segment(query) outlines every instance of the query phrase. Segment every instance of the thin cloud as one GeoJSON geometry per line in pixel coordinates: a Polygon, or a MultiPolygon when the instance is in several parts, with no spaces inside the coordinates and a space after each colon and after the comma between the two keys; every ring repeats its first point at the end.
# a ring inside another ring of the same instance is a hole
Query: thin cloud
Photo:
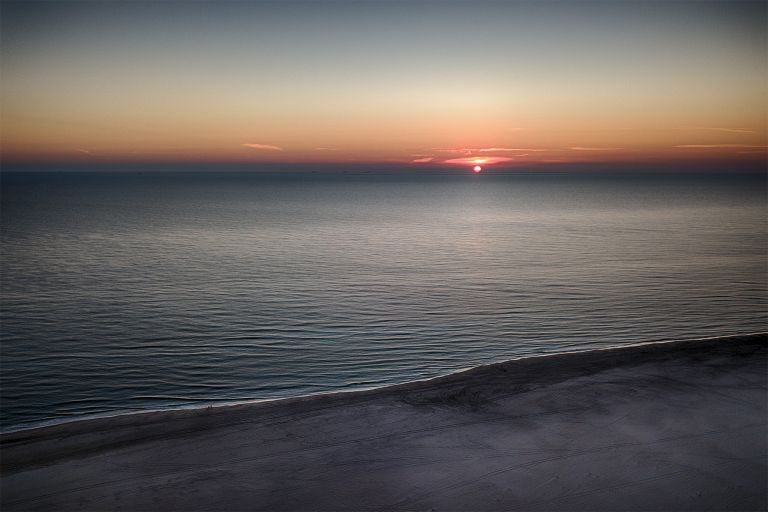
{"type": "Polygon", "coordinates": [[[486,164],[489,165],[506,162],[514,161],[514,158],[504,157],[484,157],[480,158],[474,157],[467,157],[465,158],[458,158],[445,160],[443,163],[450,164],[480,165],[486,164]]]}
{"type": "Polygon", "coordinates": [[[312,149],[314,150],[312,151],[334,151],[338,150],[336,148],[324,147],[317,147],[312,149]]]}
{"type": "Polygon", "coordinates": [[[426,157],[424,158],[420,158],[413,160],[412,159],[412,163],[429,163],[433,161],[435,159],[432,157],[426,157]]]}
{"type": "Polygon", "coordinates": [[[544,151],[539,149],[521,148],[515,148],[493,147],[488,148],[479,148],[472,151],[481,152],[504,152],[525,151],[544,151]]]}
{"type": "Polygon", "coordinates": [[[433,148],[432,151],[449,153],[460,154],[466,154],[470,155],[474,153],[499,152],[512,152],[521,151],[538,152],[547,151],[546,149],[534,148],[518,148],[496,147],[487,147],[485,148],[433,148]]]}
{"type": "Polygon", "coordinates": [[[92,151],[85,149],[79,149],[79,148],[75,150],[77,151],[84,154],[85,154],[89,156],[94,156],[92,152],[92,151]]]}
{"type": "Polygon", "coordinates": [[[678,145],[674,146],[675,148],[696,149],[740,148],[755,149],[761,149],[768,148],[768,146],[764,145],[735,144],[734,144],[689,144],[685,145],[678,145]]]}
{"type": "Polygon", "coordinates": [[[241,145],[250,148],[259,150],[278,151],[284,151],[282,147],[277,146],[273,145],[254,143],[246,143],[241,145]]]}
{"type": "Polygon", "coordinates": [[[579,151],[615,151],[625,149],[618,147],[582,147],[579,146],[575,147],[569,147],[570,150],[579,151]]]}
{"type": "Polygon", "coordinates": [[[732,133],[755,133],[755,131],[751,130],[731,128],[709,127],[697,127],[693,129],[707,131],[727,132],[732,133]]]}
{"type": "Polygon", "coordinates": [[[461,148],[432,148],[432,151],[449,153],[462,154],[469,154],[473,151],[471,149],[461,148]]]}

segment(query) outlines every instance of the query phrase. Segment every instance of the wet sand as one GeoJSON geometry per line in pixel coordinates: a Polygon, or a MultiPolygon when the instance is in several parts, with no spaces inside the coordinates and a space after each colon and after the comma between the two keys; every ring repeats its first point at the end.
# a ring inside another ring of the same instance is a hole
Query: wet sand
{"type": "Polygon", "coordinates": [[[766,510],[768,506],[768,347],[765,334],[657,344],[524,359],[481,367],[437,379],[372,390],[207,409],[157,412],[96,419],[0,435],[2,510],[100,511],[225,510],[307,511],[312,510],[455,510],[766,510]]]}

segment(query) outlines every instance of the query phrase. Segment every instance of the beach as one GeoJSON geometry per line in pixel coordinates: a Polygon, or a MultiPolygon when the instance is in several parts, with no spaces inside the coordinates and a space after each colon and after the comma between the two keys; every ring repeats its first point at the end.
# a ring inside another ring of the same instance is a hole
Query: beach
{"type": "Polygon", "coordinates": [[[721,338],[656,343],[520,359],[478,367],[439,378],[369,390],[286,399],[222,407],[141,413],[86,420],[2,434],[2,510],[17,510],[233,510],[295,511],[327,510],[765,510],[768,505],[767,389],[768,349],[765,333],[721,338]]]}

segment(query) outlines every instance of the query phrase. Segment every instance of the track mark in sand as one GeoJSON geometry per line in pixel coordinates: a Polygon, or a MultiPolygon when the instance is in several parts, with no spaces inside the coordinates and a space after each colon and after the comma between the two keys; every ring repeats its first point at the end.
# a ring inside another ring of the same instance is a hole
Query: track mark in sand
{"type": "MultiPolygon", "coordinates": [[[[765,423],[745,425],[729,429],[712,430],[701,433],[667,437],[648,442],[634,442],[616,443],[590,449],[578,450],[559,456],[548,457],[500,468],[466,480],[457,482],[449,482],[438,488],[434,487],[415,496],[406,498],[379,510],[384,511],[399,509],[412,509],[419,502],[434,494],[465,487],[508,472],[566,459],[603,452],[619,448],[626,448],[634,446],[646,446],[675,441],[706,437],[727,432],[734,432],[758,427],[765,428],[765,423]]],[[[441,480],[445,482],[450,481],[450,476],[441,480]]],[[[676,474],[685,471],[677,471],[676,474]]],[[[723,463],[718,465],[724,465],[728,463],[723,463]]]]}
{"type": "MultiPolygon", "coordinates": [[[[122,455],[140,452],[145,449],[142,445],[147,443],[164,440],[168,438],[180,443],[187,441],[198,443],[202,440],[208,440],[227,437],[237,433],[249,430],[251,426],[261,427],[274,427],[279,425],[295,423],[296,419],[301,419],[314,416],[319,412],[336,408],[339,404],[331,404],[321,407],[316,407],[309,411],[284,413],[267,415],[263,418],[247,419],[233,421],[224,425],[218,425],[204,429],[197,427],[188,428],[167,433],[148,435],[131,441],[114,443],[103,446],[97,450],[76,456],[81,457],[97,456],[101,453],[109,451],[120,450],[122,455]],[[127,446],[137,446],[132,448],[127,446]]],[[[55,464],[56,461],[42,465],[23,468],[19,470],[8,466],[2,468],[2,476],[9,475],[22,471],[32,470],[36,468],[55,464]]],[[[68,435],[51,437],[55,440],[62,440],[71,437],[75,437],[80,434],[70,434],[68,435]]],[[[358,402],[362,404],[375,401],[376,396],[358,402]]],[[[24,446],[27,442],[22,442],[17,446],[24,446]]]]}
{"type": "MultiPolygon", "coordinates": [[[[201,464],[187,467],[189,472],[206,471],[216,468],[269,458],[313,451],[353,444],[408,436],[415,434],[432,433],[462,427],[485,423],[550,416],[573,412],[578,412],[590,409],[588,406],[568,409],[523,415],[495,415],[491,417],[486,416],[475,420],[432,427],[393,432],[378,435],[304,447],[264,454],[228,460],[214,464],[201,464]]],[[[13,506],[21,504],[38,502],[54,496],[87,490],[150,478],[173,475],[180,471],[169,471],[164,471],[100,482],[88,485],[73,487],[28,498],[22,498],[5,502],[4,506],[13,506]]]]}
{"type": "MultiPolygon", "coordinates": [[[[552,498],[537,500],[526,503],[526,505],[531,505],[543,503],[550,503],[584,497],[592,495],[640,485],[681,475],[690,474],[692,470],[700,469],[692,466],[687,466],[682,469],[649,477],[637,479],[627,482],[604,486],[577,492],[568,493],[552,498]]],[[[725,461],[713,465],[713,467],[720,467],[729,465],[735,462],[745,462],[742,460],[737,461],[725,461]]],[[[763,459],[759,456],[758,458],[763,459]]]]}
{"type": "MultiPolygon", "coordinates": [[[[706,394],[713,395],[729,403],[745,405],[750,408],[756,408],[755,404],[727,394],[717,390],[723,386],[703,383],[692,383],[668,376],[656,374],[648,374],[637,372],[638,374],[648,378],[664,380],[672,383],[682,389],[686,389],[696,391],[698,395],[702,396],[706,394]]],[[[766,387],[759,387],[758,389],[764,390],[766,387]]]]}

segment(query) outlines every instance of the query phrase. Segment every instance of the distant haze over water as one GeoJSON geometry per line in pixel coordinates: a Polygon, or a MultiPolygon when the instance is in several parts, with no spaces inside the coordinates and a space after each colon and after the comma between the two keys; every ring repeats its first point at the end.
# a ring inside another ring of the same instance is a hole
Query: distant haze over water
{"type": "Polygon", "coordinates": [[[2,173],[2,336],[1,406],[3,429],[93,414],[288,396],[375,386],[429,377],[496,360],[662,339],[691,338],[766,330],[766,191],[764,174],[475,174],[469,173],[218,173],[212,172],[2,173]]]}

